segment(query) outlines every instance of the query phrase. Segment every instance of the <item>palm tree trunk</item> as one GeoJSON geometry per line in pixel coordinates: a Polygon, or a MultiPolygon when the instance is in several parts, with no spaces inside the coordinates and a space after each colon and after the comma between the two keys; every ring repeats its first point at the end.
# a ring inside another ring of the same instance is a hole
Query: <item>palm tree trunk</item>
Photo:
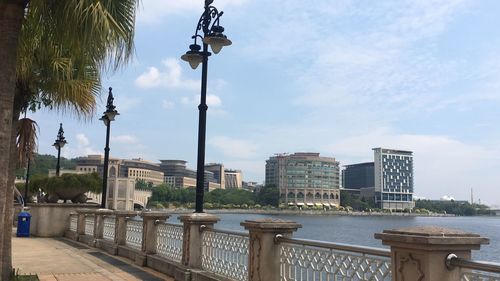
{"type": "MultiPolygon", "coordinates": [[[[1,266],[3,271],[8,272],[12,272],[12,240],[10,239],[12,235],[13,218],[14,210],[13,202],[15,181],[15,171],[17,164],[17,154],[18,156],[16,141],[16,134],[12,133],[11,137],[11,143],[10,145],[11,149],[9,163],[9,175],[7,188],[6,193],[6,198],[7,198],[3,232],[4,232],[3,254],[3,258],[1,266]]],[[[12,132],[16,131],[20,114],[18,110],[14,109],[14,114],[12,122],[12,132]]]]}
{"type": "MultiPolygon", "coordinates": [[[[9,159],[12,136],[13,105],[15,91],[16,73],[16,64],[17,50],[24,13],[24,0],[4,0],[0,2],[0,107],[0,155],[1,159],[0,164],[0,224],[3,228],[10,219],[6,217],[8,208],[12,203],[12,197],[7,198],[8,192],[9,172],[9,159]]],[[[4,269],[4,260],[9,261],[12,255],[5,253],[10,251],[10,243],[11,235],[5,236],[5,230],[0,231],[0,280],[10,280],[11,270],[10,263],[6,261],[4,269]]]]}

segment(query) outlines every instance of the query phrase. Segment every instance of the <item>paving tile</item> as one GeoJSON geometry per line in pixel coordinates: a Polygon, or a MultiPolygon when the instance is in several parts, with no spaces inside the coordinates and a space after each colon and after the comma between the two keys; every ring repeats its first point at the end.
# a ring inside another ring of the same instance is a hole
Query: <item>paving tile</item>
{"type": "Polygon", "coordinates": [[[57,281],[57,279],[53,276],[55,275],[49,274],[44,274],[42,275],[38,275],[38,277],[39,281],[57,281]]]}
{"type": "Polygon", "coordinates": [[[97,273],[80,273],[78,274],[56,274],[55,276],[57,281],[90,281],[88,280],[97,281],[108,281],[113,280],[108,278],[107,278],[101,274],[97,273]]]}
{"type": "Polygon", "coordinates": [[[111,281],[136,280],[159,281],[164,280],[173,281],[174,279],[151,269],[134,265],[132,261],[121,257],[112,256],[93,248],[88,247],[82,244],[67,240],[63,238],[59,239],[43,238],[19,238],[13,237],[13,262],[14,268],[19,269],[19,273],[36,273],[41,281],[111,281]]]}

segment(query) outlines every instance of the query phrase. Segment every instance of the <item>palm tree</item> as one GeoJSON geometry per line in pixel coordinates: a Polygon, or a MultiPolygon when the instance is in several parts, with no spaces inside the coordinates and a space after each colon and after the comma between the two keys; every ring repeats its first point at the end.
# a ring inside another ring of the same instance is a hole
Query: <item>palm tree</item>
{"type": "Polygon", "coordinates": [[[15,130],[20,113],[30,108],[45,106],[74,113],[80,116],[87,117],[91,115],[95,107],[95,100],[100,88],[100,72],[114,70],[129,61],[133,50],[135,15],[138,0],[83,0],[79,1],[13,0],[0,0],[0,77],[0,153],[6,161],[0,161],[0,206],[6,206],[0,209],[0,225],[6,227],[0,233],[0,280],[9,280],[12,268],[11,259],[11,238],[13,184],[17,150],[15,143],[15,130]]]}

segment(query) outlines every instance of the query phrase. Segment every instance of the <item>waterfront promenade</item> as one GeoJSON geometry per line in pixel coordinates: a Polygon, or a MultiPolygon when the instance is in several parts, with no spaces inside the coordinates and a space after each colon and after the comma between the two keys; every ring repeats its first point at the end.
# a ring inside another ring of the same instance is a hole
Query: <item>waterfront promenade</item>
{"type": "Polygon", "coordinates": [[[174,279],[168,276],[152,270],[146,267],[140,267],[132,264],[129,260],[116,256],[109,255],[97,249],[86,246],[80,243],[74,242],[64,238],[21,238],[13,237],[13,267],[19,270],[19,274],[37,274],[40,281],[87,281],[130,280],[173,281],[174,279]]]}
{"type": "Polygon", "coordinates": [[[477,280],[500,281],[500,264],[474,260],[471,256],[472,250],[479,250],[481,246],[490,243],[489,239],[478,234],[437,226],[417,226],[377,231],[372,235],[389,248],[379,248],[299,238],[293,236],[303,225],[293,220],[270,217],[240,220],[239,224],[245,231],[222,229],[218,227],[222,217],[206,213],[191,213],[172,218],[170,213],[146,211],[140,212],[77,207],[74,211],[56,205],[32,206],[31,211],[33,216],[32,234],[51,238],[39,238],[15,239],[14,252],[14,266],[21,269],[21,273],[37,273],[45,280],[80,280],[91,278],[98,280],[173,280],[156,272],[171,276],[178,281],[278,281],[373,280],[396,281],[410,280],[433,281],[477,280]],[[66,214],[66,218],[54,219],[56,213],[66,214]],[[64,279],[66,274],[72,274],[68,279],[64,279]],[[28,245],[33,241],[40,245],[28,245]],[[49,263],[43,266],[42,261],[49,263]]]}

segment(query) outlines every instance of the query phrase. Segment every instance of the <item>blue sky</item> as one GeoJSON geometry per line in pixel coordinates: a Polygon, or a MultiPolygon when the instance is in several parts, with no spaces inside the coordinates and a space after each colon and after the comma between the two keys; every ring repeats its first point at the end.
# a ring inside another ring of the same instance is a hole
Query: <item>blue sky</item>
{"type": "MultiPolygon", "coordinates": [[[[416,196],[430,198],[451,197],[468,200],[473,187],[475,199],[491,204],[500,204],[500,130],[497,124],[500,116],[500,16],[500,2],[493,0],[472,1],[466,0],[318,1],[215,0],[214,5],[225,12],[220,22],[234,44],[209,59],[207,145],[206,162],[223,162],[227,168],[243,169],[245,180],[263,182],[265,161],[273,153],[311,151],[335,157],[344,165],[373,159],[373,146],[414,150],[416,196]]],[[[104,78],[103,89],[113,86],[117,109],[121,114],[112,125],[111,156],[125,158],[140,157],[153,161],[161,159],[186,159],[191,169],[196,166],[197,127],[201,69],[193,70],[179,58],[187,49],[203,6],[202,0],[153,1],[143,0],[138,16],[136,32],[136,53],[133,61],[122,70],[104,78]]],[[[70,157],[103,152],[105,129],[99,120],[107,93],[103,90],[102,101],[92,121],[86,122],[55,112],[41,111],[31,115],[40,125],[39,152],[55,154],[52,144],[56,136],[59,122],[63,122],[68,144],[63,150],[63,156],[70,157]]]]}

